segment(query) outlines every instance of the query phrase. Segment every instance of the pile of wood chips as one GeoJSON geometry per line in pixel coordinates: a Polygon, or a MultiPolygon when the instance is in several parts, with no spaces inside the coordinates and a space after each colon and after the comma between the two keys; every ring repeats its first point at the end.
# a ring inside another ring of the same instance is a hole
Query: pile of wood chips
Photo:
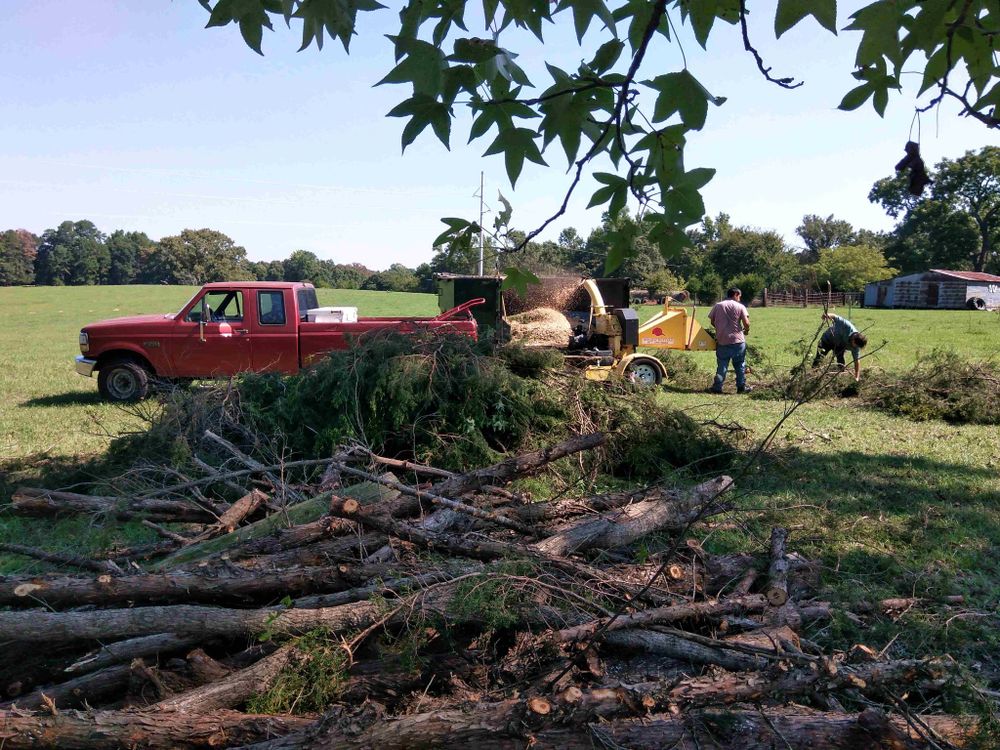
{"type": "MultiPolygon", "coordinates": [[[[345,448],[332,459],[263,466],[220,437],[206,432],[205,440],[243,466],[234,471],[204,463],[205,476],[135,497],[101,497],[23,488],[14,495],[11,512],[39,516],[98,513],[106,522],[139,518],[162,534],[164,541],[97,560],[9,545],[6,551],[46,558],[87,572],[2,578],[0,685],[9,700],[0,709],[0,739],[5,750],[17,748],[528,748],[936,748],[967,741],[976,722],[946,715],[919,715],[911,706],[934,695],[955,670],[944,658],[889,660],[861,645],[846,653],[827,653],[803,634],[833,615],[829,604],[812,599],[817,569],[787,547],[787,531],[774,528],[769,549],[741,555],[713,556],[692,539],[706,519],[728,511],[733,481],[724,475],[685,491],[658,485],[601,495],[532,502],[507,486],[563,457],[602,447],[604,435],[586,435],[462,475],[345,448]],[[251,714],[247,709],[293,674],[312,674],[305,635],[332,643],[343,672],[320,685],[333,698],[314,713],[251,714]],[[636,555],[636,543],[654,533],[678,541],[657,555],[636,555]],[[304,484],[305,467],[326,467],[319,484],[304,484]]],[[[871,612],[920,604],[910,601],[871,603],[871,612]]]]}
{"type": "Polygon", "coordinates": [[[508,316],[506,320],[510,327],[511,341],[526,346],[545,346],[565,348],[568,344],[572,328],[566,316],[555,308],[541,307],[526,312],[508,316]]]}

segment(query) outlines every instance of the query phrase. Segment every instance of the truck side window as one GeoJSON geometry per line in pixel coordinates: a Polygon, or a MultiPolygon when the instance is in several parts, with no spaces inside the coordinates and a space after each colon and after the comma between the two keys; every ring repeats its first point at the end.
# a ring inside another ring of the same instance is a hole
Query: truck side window
{"type": "Polygon", "coordinates": [[[284,296],[282,291],[257,291],[258,307],[258,314],[260,325],[284,325],[286,321],[284,302],[284,296]]]}
{"type": "Polygon", "coordinates": [[[297,290],[297,301],[299,310],[300,320],[304,322],[308,319],[307,310],[319,307],[315,289],[311,288],[301,288],[297,290]]]}
{"type": "MultiPolygon", "coordinates": [[[[226,290],[208,292],[203,296],[209,311],[209,318],[204,322],[243,322],[243,309],[242,292],[226,290]]],[[[199,322],[202,308],[200,299],[186,316],[186,322],[199,322]]]]}

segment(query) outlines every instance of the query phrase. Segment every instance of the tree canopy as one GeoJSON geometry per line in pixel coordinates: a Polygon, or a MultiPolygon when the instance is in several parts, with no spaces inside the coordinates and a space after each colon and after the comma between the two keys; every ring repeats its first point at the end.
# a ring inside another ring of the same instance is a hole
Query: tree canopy
{"type": "Polygon", "coordinates": [[[889,177],[878,181],[872,188],[868,198],[883,207],[890,216],[900,219],[888,249],[889,257],[905,271],[923,270],[931,266],[982,271],[990,268],[1000,270],[1000,146],[987,146],[977,151],[970,151],[955,159],[945,158],[939,162],[931,173],[931,192],[929,198],[919,198],[910,194],[902,177],[889,177]]]}
{"type": "MultiPolygon", "coordinates": [[[[516,249],[523,248],[562,214],[586,171],[600,184],[589,202],[616,215],[631,201],[650,228],[645,237],[666,257],[676,256],[690,242],[685,228],[701,221],[706,210],[700,193],[715,171],[685,164],[685,142],[704,127],[710,110],[726,103],[700,82],[682,54],[675,69],[663,67],[663,47],[678,43],[678,27],[688,27],[702,48],[719,45],[712,33],[718,24],[740,25],[744,47],[766,79],[785,89],[800,85],[792,77],[773,74],[751,40],[747,23],[750,0],[482,0],[411,0],[398,11],[398,30],[389,36],[395,62],[379,83],[404,86],[406,92],[387,115],[401,119],[403,150],[427,129],[447,147],[457,118],[466,113],[470,140],[481,140],[485,155],[502,156],[510,183],[516,184],[526,160],[547,166],[556,143],[569,167],[567,192],[548,220],[524,235],[516,249]],[[571,25],[586,57],[574,70],[546,62],[548,81],[531,80],[517,62],[518,28],[528,31],[541,46],[549,24],[571,25]],[[473,19],[484,30],[475,33],[468,28],[473,19]]],[[[846,29],[860,32],[853,74],[859,85],[843,94],[839,108],[851,111],[869,102],[881,116],[892,93],[903,90],[903,76],[916,71],[921,75],[918,110],[931,109],[946,99],[958,101],[961,113],[991,128],[1000,127],[1000,86],[996,61],[1000,8],[994,0],[875,0],[852,14],[846,29]]],[[[236,25],[249,47],[262,54],[264,28],[273,29],[275,20],[301,29],[301,48],[322,47],[326,37],[337,38],[347,51],[358,30],[358,16],[386,9],[375,0],[199,0],[209,13],[208,27],[236,25]]],[[[776,38],[807,19],[836,34],[838,25],[836,0],[778,0],[776,4],[753,3],[753,10],[771,14],[776,38]]],[[[607,267],[612,270],[637,251],[634,233],[614,233],[607,249],[607,267]]],[[[448,233],[455,238],[479,233],[475,222],[448,217],[448,233]]]]}

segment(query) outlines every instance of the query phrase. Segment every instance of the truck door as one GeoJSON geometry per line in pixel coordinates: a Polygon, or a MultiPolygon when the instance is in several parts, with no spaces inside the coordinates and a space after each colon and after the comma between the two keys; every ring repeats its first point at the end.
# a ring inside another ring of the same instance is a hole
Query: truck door
{"type": "Polygon", "coordinates": [[[171,355],[173,373],[181,377],[226,377],[251,369],[251,337],[247,322],[243,290],[212,288],[197,298],[182,320],[178,321],[179,335],[172,340],[177,344],[171,355]],[[203,308],[206,313],[203,329],[200,324],[203,308]]]}
{"type": "Polygon", "coordinates": [[[298,372],[298,322],[291,289],[257,289],[251,291],[254,296],[254,321],[252,327],[252,366],[254,371],[279,372],[290,374],[298,372]]]}

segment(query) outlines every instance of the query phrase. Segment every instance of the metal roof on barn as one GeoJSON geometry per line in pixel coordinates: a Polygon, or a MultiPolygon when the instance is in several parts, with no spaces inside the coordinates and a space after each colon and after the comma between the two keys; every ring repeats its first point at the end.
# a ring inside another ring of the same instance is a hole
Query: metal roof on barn
{"type": "Polygon", "coordinates": [[[967,281],[976,281],[994,283],[1000,283],[1000,276],[982,272],[956,271],[937,269],[931,269],[931,273],[939,274],[967,281]]]}

